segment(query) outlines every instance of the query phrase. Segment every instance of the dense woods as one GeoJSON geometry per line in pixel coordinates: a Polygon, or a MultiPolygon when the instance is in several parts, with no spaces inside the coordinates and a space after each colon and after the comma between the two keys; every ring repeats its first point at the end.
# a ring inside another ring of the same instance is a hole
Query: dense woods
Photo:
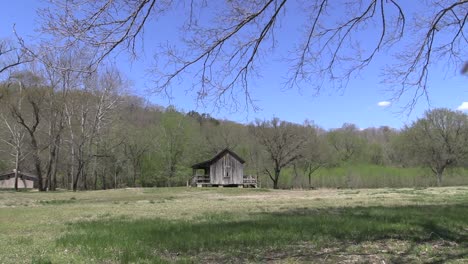
{"type": "Polygon", "coordinates": [[[223,149],[230,148],[246,160],[245,173],[257,178],[261,186],[276,188],[415,186],[468,184],[468,119],[466,113],[443,109],[431,109],[409,126],[399,129],[384,127],[362,129],[347,123],[336,129],[326,130],[313,122],[313,115],[299,125],[275,118],[244,124],[216,119],[205,113],[172,107],[164,108],[131,94],[131,84],[112,62],[112,56],[127,50],[134,60],[140,55],[145,29],[175,11],[180,16],[182,41],[157,46],[155,62],[150,71],[154,78],[153,91],[171,93],[177,79],[193,80],[191,97],[203,103],[210,102],[214,107],[237,109],[243,105],[255,107],[249,93],[253,81],[260,77],[263,64],[260,57],[276,54],[274,32],[284,22],[301,16],[303,35],[287,38],[296,41],[288,62],[287,87],[305,86],[319,93],[321,86],[344,87],[350,78],[368,66],[381,51],[388,51],[399,43],[406,46],[403,52],[392,52],[397,60],[384,71],[387,82],[399,84],[390,90],[399,98],[408,93],[413,94],[406,106],[411,110],[420,97],[427,97],[428,77],[433,70],[434,58],[457,69],[466,65],[463,46],[467,1],[421,1],[417,16],[405,1],[361,1],[344,4],[339,2],[315,1],[300,3],[293,1],[227,1],[219,4],[194,1],[189,5],[177,6],[177,2],[88,0],[60,1],[51,0],[46,7],[38,9],[39,20],[36,30],[44,36],[29,42],[14,30],[15,40],[0,39],[0,171],[28,171],[38,176],[40,191],[62,188],[77,190],[102,189],[141,186],[183,186],[191,176],[190,165],[208,159],[223,149]],[[372,37],[361,34],[370,30],[376,31],[372,37]],[[358,48],[361,41],[370,46],[362,50],[358,48]],[[337,11],[341,19],[334,20],[337,11]]]}
{"type": "MultiPolygon", "coordinates": [[[[128,84],[120,72],[111,66],[91,73],[75,72],[37,65],[11,74],[0,84],[0,171],[19,170],[33,173],[40,178],[40,190],[53,190],[60,188],[83,190],[146,186],[183,186],[191,177],[191,164],[208,159],[225,148],[230,148],[246,160],[245,174],[256,177],[263,187],[286,188],[337,187],[419,186],[468,183],[468,118],[465,113],[443,109],[432,109],[411,125],[400,130],[387,127],[369,128],[362,130],[352,124],[344,124],[341,128],[326,130],[308,120],[301,124],[291,123],[274,118],[270,120],[258,120],[249,124],[241,124],[225,120],[218,120],[205,113],[179,111],[174,107],[163,108],[127,93],[128,84]]],[[[72,63],[61,58],[61,63],[72,63]]]]}

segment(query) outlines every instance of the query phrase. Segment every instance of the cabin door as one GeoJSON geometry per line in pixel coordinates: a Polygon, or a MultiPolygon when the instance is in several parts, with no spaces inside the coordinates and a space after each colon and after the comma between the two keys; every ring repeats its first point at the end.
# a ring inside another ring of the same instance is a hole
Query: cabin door
{"type": "Polygon", "coordinates": [[[223,182],[226,183],[231,183],[232,175],[232,167],[231,160],[228,156],[224,156],[223,159],[223,182]]]}

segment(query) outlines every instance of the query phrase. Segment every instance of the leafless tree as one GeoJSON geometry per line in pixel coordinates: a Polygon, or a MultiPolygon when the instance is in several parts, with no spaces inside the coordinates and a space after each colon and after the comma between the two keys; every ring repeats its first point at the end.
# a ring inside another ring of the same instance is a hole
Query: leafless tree
{"type": "Polygon", "coordinates": [[[105,0],[50,0],[51,6],[41,12],[43,20],[42,30],[53,36],[55,43],[60,43],[63,48],[79,43],[85,43],[92,48],[93,64],[97,64],[112,53],[128,50],[133,57],[139,55],[139,42],[144,35],[144,29],[155,20],[164,15],[174,15],[173,10],[178,9],[178,15],[185,14],[181,29],[182,43],[172,43],[160,48],[154,70],[157,75],[154,91],[170,93],[171,84],[184,74],[189,73],[194,75],[193,89],[200,100],[211,100],[219,106],[239,103],[239,98],[244,98],[248,105],[255,105],[250,96],[251,81],[260,74],[266,57],[269,61],[277,46],[294,45],[287,58],[287,86],[292,87],[306,85],[320,91],[324,83],[330,83],[339,88],[345,87],[350,77],[355,76],[373,61],[379,53],[390,51],[397,57],[397,63],[386,68],[387,80],[398,86],[391,86],[396,99],[409,92],[415,94],[408,104],[411,108],[421,96],[427,96],[432,66],[436,61],[462,69],[467,57],[466,23],[468,16],[468,0],[418,0],[418,15],[409,14],[407,2],[399,0],[370,0],[348,1],[310,0],[239,0],[221,1],[192,0],[188,2],[172,0],[159,1],[153,0],[121,1],[105,0]],[[283,40],[276,35],[283,23],[291,23],[302,16],[301,36],[283,40]],[[371,32],[374,38],[365,37],[364,32],[371,32]]]}
{"type": "Polygon", "coordinates": [[[23,98],[22,89],[22,85],[23,84],[19,83],[19,88],[17,92],[13,95],[7,97],[0,100],[0,118],[1,122],[0,128],[6,128],[7,136],[0,138],[0,141],[4,143],[11,148],[8,153],[14,158],[14,163],[15,167],[14,171],[15,175],[15,181],[14,186],[15,190],[18,190],[18,173],[20,170],[20,163],[25,159],[27,155],[24,150],[25,140],[26,131],[19,124],[7,117],[6,113],[10,111],[11,105],[15,105],[21,112],[21,108],[23,98]]]}
{"type": "Polygon", "coordinates": [[[270,121],[261,121],[257,120],[255,124],[250,127],[251,131],[258,141],[265,149],[273,166],[273,171],[269,168],[265,168],[265,171],[273,182],[273,189],[279,189],[279,181],[281,170],[296,160],[302,157],[302,150],[307,139],[307,137],[298,131],[299,126],[284,121],[280,121],[278,118],[274,118],[270,121]]]}
{"type": "Polygon", "coordinates": [[[23,152],[25,142],[24,139],[25,135],[25,131],[21,127],[16,124],[11,124],[4,115],[0,115],[1,118],[4,124],[7,128],[11,136],[7,139],[1,138],[0,140],[8,145],[12,150],[11,154],[14,158],[14,162],[15,168],[14,170],[15,180],[14,186],[15,190],[18,190],[18,174],[20,170],[20,164],[23,159],[24,161],[25,155],[21,152],[23,152]]]}
{"type": "Polygon", "coordinates": [[[33,157],[35,172],[38,178],[38,187],[39,191],[45,191],[47,186],[43,183],[42,163],[40,155],[42,147],[38,136],[42,119],[42,105],[44,101],[44,94],[46,90],[41,84],[40,78],[29,72],[18,73],[13,76],[12,80],[18,82],[21,86],[24,93],[24,98],[30,109],[29,111],[24,111],[20,105],[12,104],[10,110],[13,117],[18,124],[25,129],[26,133],[29,137],[32,157],[33,157]]]}
{"type": "Polygon", "coordinates": [[[68,98],[65,107],[65,117],[70,135],[69,140],[70,145],[71,167],[70,171],[72,188],[76,192],[80,178],[83,184],[83,188],[87,189],[87,183],[85,167],[89,162],[93,160],[97,163],[97,153],[94,152],[97,149],[105,128],[111,121],[110,115],[115,108],[118,102],[118,98],[117,93],[123,82],[119,72],[114,69],[109,68],[101,73],[97,72],[85,78],[82,84],[84,91],[77,90],[68,98]]]}

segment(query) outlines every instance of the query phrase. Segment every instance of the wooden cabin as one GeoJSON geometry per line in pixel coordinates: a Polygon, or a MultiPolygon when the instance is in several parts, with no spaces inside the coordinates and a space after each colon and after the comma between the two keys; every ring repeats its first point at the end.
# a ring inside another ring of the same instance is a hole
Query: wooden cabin
{"type": "MultiPolygon", "coordinates": [[[[18,188],[24,189],[28,189],[37,188],[38,182],[38,180],[37,176],[27,173],[18,171],[18,188]]],[[[7,189],[13,189],[15,186],[15,173],[16,172],[13,171],[2,174],[0,174],[0,188],[7,189]]]]}
{"type": "Polygon", "coordinates": [[[256,187],[256,181],[253,177],[244,176],[243,169],[244,160],[235,153],[229,149],[225,149],[209,160],[192,165],[193,172],[193,176],[191,180],[191,185],[199,187],[206,186],[216,186],[220,187],[227,186],[250,187],[248,186],[256,187]],[[204,174],[199,174],[200,169],[204,174]]]}

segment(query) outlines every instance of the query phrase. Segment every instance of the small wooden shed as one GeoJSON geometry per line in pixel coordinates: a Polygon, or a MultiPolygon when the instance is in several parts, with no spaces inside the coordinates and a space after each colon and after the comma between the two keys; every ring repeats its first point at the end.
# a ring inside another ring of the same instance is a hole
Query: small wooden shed
{"type": "MultiPolygon", "coordinates": [[[[23,172],[18,171],[18,188],[26,189],[37,188],[38,182],[38,177],[29,173],[23,172]]],[[[0,188],[4,188],[13,189],[15,186],[15,173],[16,172],[13,171],[1,174],[0,175],[0,188]]]]}
{"type": "Polygon", "coordinates": [[[225,149],[220,152],[211,159],[200,163],[194,164],[192,167],[193,171],[193,175],[191,183],[194,186],[200,187],[205,186],[234,186],[243,187],[247,184],[254,185],[253,183],[246,182],[243,171],[245,161],[235,153],[229,149],[225,149]],[[196,173],[200,170],[203,170],[203,174],[196,173]]]}

